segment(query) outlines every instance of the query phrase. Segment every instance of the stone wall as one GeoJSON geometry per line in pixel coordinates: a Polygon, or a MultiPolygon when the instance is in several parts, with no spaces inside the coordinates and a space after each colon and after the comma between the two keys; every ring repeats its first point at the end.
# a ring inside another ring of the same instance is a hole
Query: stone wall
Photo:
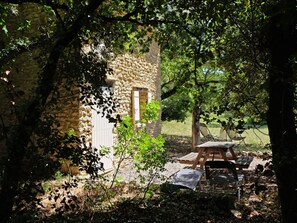
{"type": "Polygon", "coordinates": [[[80,102],[79,107],[79,124],[78,131],[80,135],[85,137],[85,140],[87,144],[92,143],[92,112],[90,107],[80,102]]]}
{"type": "Polygon", "coordinates": [[[51,95],[47,103],[48,110],[44,113],[52,114],[60,125],[58,128],[61,132],[66,132],[71,129],[75,130],[76,134],[80,135],[79,129],[81,113],[80,110],[80,89],[75,86],[68,86],[66,81],[59,84],[59,88],[54,92],[51,95]]]}
{"type": "MultiPolygon", "coordinates": [[[[131,115],[132,109],[132,92],[133,88],[146,88],[152,95],[152,99],[159,100],[161,96],[160,81],[161,76],[160,73],[160,50],[157,43],[153,42],[148,53],[144,55],[138,55],[127,53],[117,56],[114,60],[110,62],[110,68],[113,70],[112,75],[107,76],[107,81],[113,88],[114,98],[119,106],[117,109],[115,114],[124,115],[131,115]]],[[[92,113],[90,107],[80,102],[79,109],[79,133],[86,137],[86,143],[92,143],[92,113]]],[[[161,124],[160,118],[155,124],[151,126],[151,130],[154,135],[157,135],[161,133],[161,124]]]]}
{"type": "MultiPolygon", "coordinates": [[[[157,44],[153,42],[148,53],[144,55],[135,55],[128,53],[118,56],[111,62],[110,66],[113,70],[113,75],[108,77],[107,81],[112,82],[114,89],[114,94],[118,101],[119,106],[116,112],[118,114],[127,114],[131,115],[131,95],[133,87],[146,88],[152,94],[153,99],[160,100],[160,52],[157,44]]],[[[14,103],[7,95],[8,93],[5,82],[0,82],[0,98],[1,102],[0,107],[1,116],[6,127],[12,125],[18,120],[12,110],[16,108],[21,112],[26,104],[31,98],[35,89],[41,69],[42,58],[46,56],[41,49],[37,49],[24,53],[20,54],[12,64],[8,64],[4,69],[9,71],[9,77],[13,82],[15,93],[17,90],[20,94],[14,103]]],[[[55,109],[47,110],[57,116],[57,120],[61,122],[60,131],[66,131],[70,129],[74,129],[78,135],[82,135],[86,136],[87,142],[91,142],[92,125],[91,120],[92,120],[90,108],[79,101],[79,89],[74,89],[70,91],[61,84],[55,109]]],[[[1,44],[8,44],[11,38],[16,39],[23,36],[37,37],[46,32],[42,29],[48,24],[49,16],[40,8],[35,4],[29,3],[25,3],[16,8],[18,16],[11,16],[7,21],[11,37],[1,36],[1,44]],[[15,20],[19,19],[32,21],[30,29],[23,31],[23,34],[12,30],[17,29],[15,20]]],[[[160,122],[152,128],[155,135],[160,133],[160,122]]],[[[0,147],[4,148],[5,142],[0,140],[0,147]]],[[[1,73],[1,78],[6,78],[5,74],[1,73]]]]}
{"type": "MultiPolygon", "coordinates": [[[[161,96],[160,81],[161,76],[160,73],[160,50],[158,45],[154,42],[153,42],[148,53],[144,55],[136,55],[128,53],[119,56],[112,62],[110,66],[113,71],[113,75],[108,77],[107,80],[112,80],[116,99],[119,104],[117,111],[118,114],[122,115],[126,114],[131,116],[132,110],[132,88],[146,88],[152,95],[152,99],[160,101],[161,96]]],[[[154,127],[153,125],[153,131],[154,135],[160,134],[161,130],[160,119],[154,127]]]]}
{"type": "MultiPolygon", "coordinates": [[[[152,95],[152,99],[159,100],[160,102],[161,94],[161,89],[160,82],[161,84],[160,63],[160,49],[156,42],[152,42],[149,52],[143,55],[139,55],[127,53],[117,56],[114,60],[110,62],[110,68],[113,70],[112,75],[107,76],[107,83],[113,87],[114,97],[118,106],[115,115],[131,115],[132,111],[132,92],[133,88],[146,88],[152,95]]],[[[92,113],[90,107],[80,102],[79,109],[80,122],[79,125],[79,133],[86,137],[86,143],[92,143],[92,113]]],[[[151,126],[151,131],[153,135],[157,135],[161,133],[161,119],[159,119],[155,124],[151,126]]]]}

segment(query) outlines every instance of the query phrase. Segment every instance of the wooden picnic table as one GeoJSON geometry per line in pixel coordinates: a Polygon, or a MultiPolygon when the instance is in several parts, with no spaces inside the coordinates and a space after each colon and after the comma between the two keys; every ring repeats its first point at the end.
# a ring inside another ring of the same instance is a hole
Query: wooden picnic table
{"type": "Polygon", "coordinates": [[[205,162],[209,159],[222,159],[226,161],[230,160],[234,160],[238,159],[233,149],[233,147],[237,144],[233,142],[219,141],[209,141],[202,144],[196,146],[197,150],[198,148],[198,153],[196,158],[192,166],[194,170],[199,163],[201,168],[202,167],[203,167],[205,162]],[[230,151],[231,155],[232,156],[227,156],[226,154],[228,150],[230,151]],[[202,157],[204,161],[200,162],[200,160],[202,157]]]}

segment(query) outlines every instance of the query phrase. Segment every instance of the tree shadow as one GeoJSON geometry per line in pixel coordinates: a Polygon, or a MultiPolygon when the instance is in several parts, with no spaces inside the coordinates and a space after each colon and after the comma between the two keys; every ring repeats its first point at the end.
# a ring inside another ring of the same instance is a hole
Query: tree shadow
{"type": "Polygon", "coordinates": [[[161,222],[218,222],[236,222],[236,217],[230,212],[234,207],[235,196],[225,195],[213,195],[204,193],[200,193],[188,190],[180,190],[173,192],[169,190],[157,198],[154,198],[144,201],[137,199],[128,199],[120,201],[107,211],[102,210],[93,212],[92,211],[76,213],[77,214],[55,215],[42,220],[44,222],[161,222]]]}
{"type": "Polygon", "coordinates": [[[167,135],[164,134],[163,136],[165,140],[165,145],[164,145],[167,152],[178,153],[182,154],[186,154],[191,151],[192,145],[192,138],[188,136],[167,135]]]}

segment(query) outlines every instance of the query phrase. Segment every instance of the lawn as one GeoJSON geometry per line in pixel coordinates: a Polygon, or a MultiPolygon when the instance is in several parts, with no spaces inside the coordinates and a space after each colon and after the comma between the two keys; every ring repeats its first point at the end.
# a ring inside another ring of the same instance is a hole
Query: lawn
{"type": "MultiPolygon", "coordinates": [[[[267,126],[263,126],[257,129],[249,129],[243,132],[242,136],[246,136],[245,141],[247,145],[247,146],[241,145],[247,148],[244,148],[248,150],[252,150],[256,149],[257,150],[262,148],[270,142],[268,134],[268,130],[267,126]]],[[[182,136],[191,137],[192,125],[192,119],[193,118],[189,117],[184,121],[186,122],[166,121],[162,122],[162,134],[172,136],[182,136]]],[[[209,129],[212,135],[217,135],[218,137],[221,126],[217,123],[211,123],[207,125],[209,129]]]]}

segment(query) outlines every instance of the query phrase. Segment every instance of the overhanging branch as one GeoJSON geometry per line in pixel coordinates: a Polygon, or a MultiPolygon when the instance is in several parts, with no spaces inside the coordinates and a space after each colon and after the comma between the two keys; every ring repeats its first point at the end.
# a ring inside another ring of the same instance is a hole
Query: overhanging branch
{"type": "Polygon", "coordinates": [[[174,86],[174,87],[166,92],[162,93],[161,96],[161,100],[163,100],[167,98],[168,98],[176,93],[178,88],[176,87],[178,86],[174,86]]]}
{"type": "Polygon", "coordinates": [[[56,2],[58,1],[42,0],[3,0],[5,1],[1,0],[0,1],[0,3],[8,3],[20,5],[24,3],[33,3],[46,5],[52,7],[59,8],[57,9],[69,10],[69,6],[68,8],[67,4],[64,3],[60,4],[56,2]]]}
{"type": "Polygon", "coordinates": [[[19,55],[25,52],[28,52],[42,46],[48,45],[51,41],[52,43],[52,39],[50,39],[42,37],[42,38],[32,41],[33,42],[28,45],[24,46],[25,45],[13,45],[15,46],[8,49],[7,49],[6,53],[0,57],[0,69],[1,69],[3,65],[7,64],[7,63],[15,58],[19,55]]]}
{"type": "Polygon", "coordinates": [[[136,14],[135,13],[136,12],[131,13],[127,13],[126,15],[122,16],[109,17],[107,16],[100,16],[100,18],[106,21],[120,21],[125,22],[123,21],[130,22],[143,26],[148,25],[167,24],[172,24],[180,26],[183,29],[189,34],[193,37],[197,38],[201,43],[202,41],[202,40],[199,35],[198,35],[190,30],[187,26],[188,25],[184,25],[184,22],[177,21],[173,20],[162,20],[150,19],[145,21],[141,21],[137,19],[131,17],[136,14]]]}

